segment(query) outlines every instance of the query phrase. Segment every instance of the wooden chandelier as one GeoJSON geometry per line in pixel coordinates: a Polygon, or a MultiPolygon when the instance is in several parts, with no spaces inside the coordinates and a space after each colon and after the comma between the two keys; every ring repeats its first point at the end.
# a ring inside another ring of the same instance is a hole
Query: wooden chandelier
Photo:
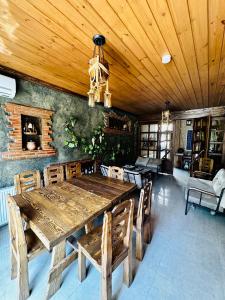
{"type": "Polygon", "coordinates": [[[105,44],[105,37],[102,35],[97,34],[93,37],[93,41],[95,45],[94,50],[93,56],[89,61],[89,67],[90,85],[90,89],[88,93],[89,98],[88,103],[89,107],[94,107],[96,102],[101,102],[101,95],[104,90],[104,106],[108,108],[112,107],[111,102],[111,94],[109,91],[109,85],[108,81],[109,77],[109,66],[107,61],[105,60],[104,55],[103,45],[105,44]]]}

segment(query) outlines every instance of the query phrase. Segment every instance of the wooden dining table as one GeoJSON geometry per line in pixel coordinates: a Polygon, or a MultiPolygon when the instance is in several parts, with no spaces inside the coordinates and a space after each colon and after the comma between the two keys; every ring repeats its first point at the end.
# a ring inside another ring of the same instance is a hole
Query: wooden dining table
{"type": "Polygon", "coordinates": [[[98,174],[85,175],[66,181],[13,196],[20,209],[22,215],[27,221],[30,227],[46,247],[48,251],[52,251],[52,256],[48,282],[47,294],[46,299],[50,298],[59,288],[61,284],[63,271],[76,257],[76,252],[74,251],[69,255],[65,257],[66,239],[74,233],[93,221],[97,217],[107,210],[111,208],[121,200],[127,197],[136,189],[136,185],[134,184],[102,176],[98,174]]]}

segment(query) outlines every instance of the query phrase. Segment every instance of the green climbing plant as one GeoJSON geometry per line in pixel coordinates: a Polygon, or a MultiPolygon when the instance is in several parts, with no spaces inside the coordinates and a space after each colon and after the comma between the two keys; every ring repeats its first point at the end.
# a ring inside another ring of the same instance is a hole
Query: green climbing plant
{"type": "Polygon", "coordinates": [[[70,149],[78,149],[82,152],[87,154],[94,159],[98,159],[102,161],[102,162],[106,164],[110,164],[121,159],[125,155],[130,155],[130,148],[125,141],[119,140],[105,135],[102,125],[97,126],[91,133],[89,136],[85,137],[78,134],[76,129],[76,125],[78,121],[78,117],[70,117],[68,121],[65,124],[65,129],[64,127],[65,135],[64,146],[70,149]]]}
{"type": "Polygon", "coordinates": [[[80,143],[80,138],[77,134],[75,128],[76,125],[78,121],[78,118],[73,116],[74,117],[70,117],[68,121],[66,121],[64,130],[65,132],[65,136],[64,145],[69,148],[71,149],[78,148],[80,143]]]}

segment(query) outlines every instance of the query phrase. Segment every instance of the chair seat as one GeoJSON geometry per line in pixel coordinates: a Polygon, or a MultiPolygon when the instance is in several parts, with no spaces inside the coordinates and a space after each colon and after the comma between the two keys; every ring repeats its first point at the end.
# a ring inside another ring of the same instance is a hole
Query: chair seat
{"type": "MultiPolygon", "coordinates": [[[[85,235],[78,240],[78,243],[81,247],[88,259],[92,259],[95,263],[96,267],[100,270],[101,268],[101,264],[102,260],[101,255],[102,231],[102,226],[101,226],[94,228],[91,232],[85,235]]],[[[113,247],[112,256],[112,270],[114,270],[124,259],[127,255],[128,251],[128,248],[124,246],[122,242],[120,243],[116,243],[116,241],[113,241],[113,244],[112,249],[113,247]]]]}
{"type": "Polygon", "coordinates": [[[197,188],[211,193],[215,193],[213,188],[212,181],[208,180],[202,179],[191,177],[190,177],[188,181],[188,188],[192,187],[193,188],[197,188]]]}
{"type": "Polygon", "coordinates": [[[25,237],[27,245],[27,253],[28,259],[30,259],[32,258],[41,251],[44,251],[46,249],[44,245],[40,240],[33,232],[31,229],[27,229],[25,232],[25,237]]]}

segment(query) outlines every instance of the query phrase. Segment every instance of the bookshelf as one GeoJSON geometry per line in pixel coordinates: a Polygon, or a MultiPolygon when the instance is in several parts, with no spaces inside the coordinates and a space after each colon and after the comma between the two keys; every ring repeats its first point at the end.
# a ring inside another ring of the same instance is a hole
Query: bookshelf
{"type": "MultiPolygon", "coordinates": [[[[221,116],[215,117],[208,116],[202,118],[194,119],[192,147],[192,162],[198,154],[203,150],[204,150],[201,156],[202,157],[206,156],[214,160],[214,172],[221,168],[221,163],[224,163],[225,151],[225,117],[221,116]]],[[[198,162],[195,162],[193,166],[193,170],[198,170],[198,162]]]]}

